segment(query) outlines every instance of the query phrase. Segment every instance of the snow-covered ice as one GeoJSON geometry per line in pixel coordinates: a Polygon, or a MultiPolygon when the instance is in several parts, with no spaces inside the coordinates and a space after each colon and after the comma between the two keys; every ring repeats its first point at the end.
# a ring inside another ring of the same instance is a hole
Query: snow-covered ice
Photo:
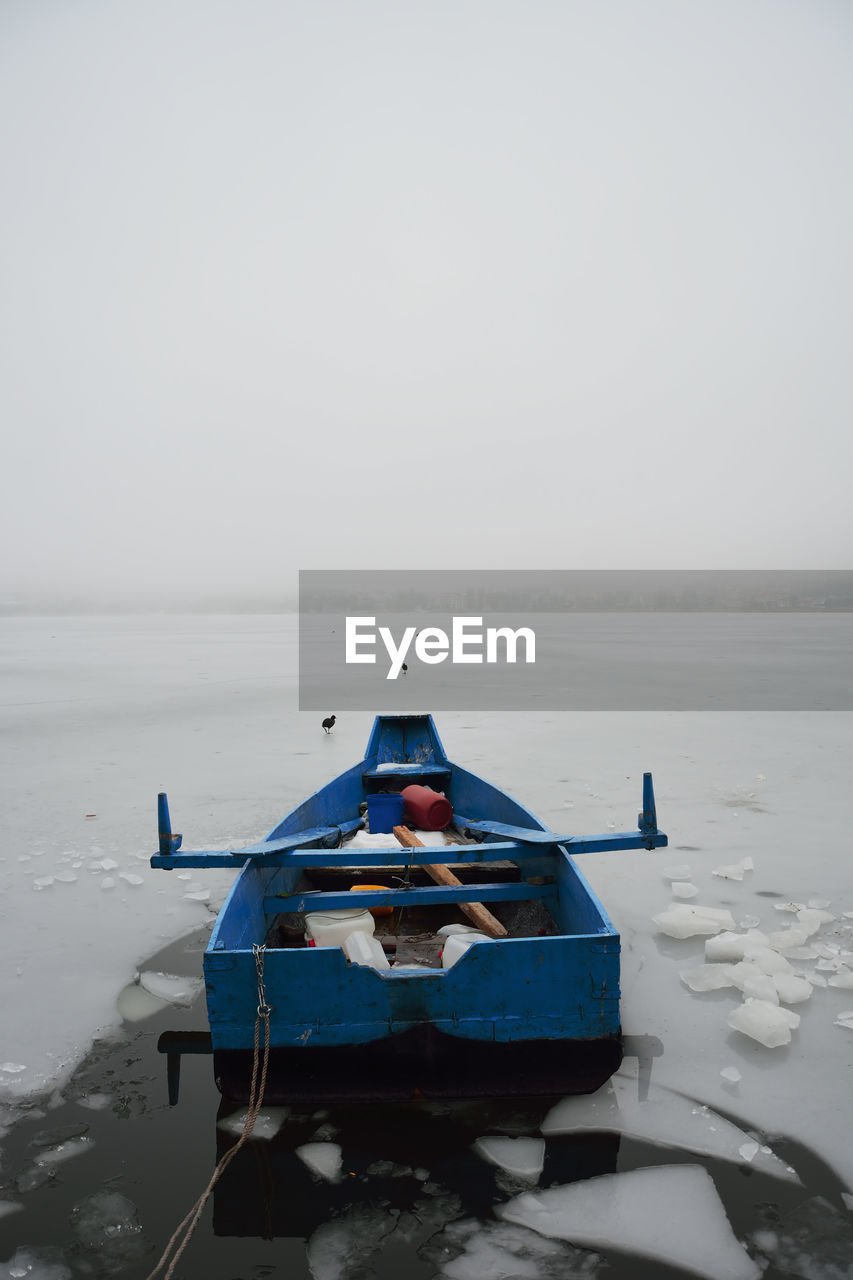
{"type": "Polygon", "coordinates": [[[502,1220],[531,1228],[542,1234],[597,1248],[613,1248],[676,1266],[709,1280],[757,1280],[763,1271],[736,1240],[709,1173],[700,1166],[681,1165],[646,1168],[599,1177],[538,1193],[526,1193],[495,1210],[502,1220]]]}

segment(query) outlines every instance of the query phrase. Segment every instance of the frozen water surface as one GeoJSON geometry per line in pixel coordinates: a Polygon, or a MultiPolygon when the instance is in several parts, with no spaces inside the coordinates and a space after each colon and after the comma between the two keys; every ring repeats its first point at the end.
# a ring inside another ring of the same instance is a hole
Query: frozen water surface
{"type": "MultiPolygon", "coordinates": [[[[544,1119],[541,1130],[545,1137],[582,1132],[614,1132],[662,1146],[738,1163],[743,1163],[741,1148],[748,1135],[743,1130],[707,1106],[652,1082],[647,1097],[641,1097],[637,1079],[626,1072],[618,1072],[598,1093],[567,1098],[556,1105],[544,1119]]],[[[762,1153],[758,1164],[764,1172],[787,1181],[797,1180],[787,1165],[769,1150],[762,1153]]]]}
{"type": "MultiPolygon", "coordinates": [[[[664,1145],[681,1125],[682,1106],[725,1110],[742,1127],[735,1151],[756,1132],[790,1138],[810,1148],[853,1189],[853,1153],[845,1124],[851,1027],[849,992],[832,987],[803,949],[832,945],[847,970],[841,951],[853,949],[853,923],[843,806],[853,761],[853,716],[846,713],[439,714],[436,723],[451,757],[502,785],[557,831],[568,818],[578,834],[633,826],[644,768],[654,771],[659,821],[670,837],[670,849],[585,855],[577,861],[622,936],[622,1018],[625,1034],[657,1036],[665,1051],[653,1060],[651,1098],[666,1099],[637,1133],[664,1145]],[[694,993],[680,981],[680,972],[746,955],[714,956],[704,948],[748,919],[815,989],[789,1044],[772,1050],[726,1025],[738,992],[694,993]],[[706,934],[691,934],[695,901],[674,904],[677,938],[659,931],[652,920],[671,905],[670,883],[690,878],[701,888],[706,934]],[[739,882],[711,876],[714,869],[753,859],[755,868],[739,882]],[[720,797],[752,793],[762,804],[733,811],[720,797]],[[719,1073],[728,1064],[742,1073],[736,1090],[719,1073]]],[[[361,757],[373,717],[365,713],[339,716],[334,735],[323,735],[317,714],[295,712],[295,632],[288,618],[3,620],[6,811],[0,878],[3,961],[0,972],[3,1037],[0,1099],[45,1098],[64,1085],[96,1037],[109,1035],[121,1018],[115,1003],[140,966],[163,945],[206,924],[234,878],[231,872],[164,873],[148,869],[145,860],[156,847],[156,793],[168,789],[173,821],[187,848],[227,848],[257,840],[309,793],[361,757]],[[75,883],[58,880],[68,866],[80,872],[75,883]],[[210,889],[210,904],[183,897],[210,889]],[[55,882],[34,893],[33,880],[46,877],[55,882]],[[25,705],[18,692],[25,677],[30,695],[25,705]],[[211,679],[199,682],[199,658],[211,679]]]]}
{"type": "Polygon", "coordinates": [[[752,1260],[734,1236],[710,1175],[700,1166],[680,1165],[635,1170],[625,1173],[602,1176],[539,1193],[527,1193],[496,1209],[502,1220],[526,1226],[547,1236],[599,1248],[613,1248],[673,1265],[709,1280],[757,1280],[763,1270],[752,1260]]]}

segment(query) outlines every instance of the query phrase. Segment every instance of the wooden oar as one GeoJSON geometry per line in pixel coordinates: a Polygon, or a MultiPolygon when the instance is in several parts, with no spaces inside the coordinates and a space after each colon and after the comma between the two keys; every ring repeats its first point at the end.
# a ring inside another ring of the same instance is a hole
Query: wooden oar
{"type": "MultiPolygon", "coordinates": [[[[466,903],[460,902],[458,906],[484,934],[494,939],[508,937],[507,929],[479,902],[466,903]]],[[[459,886],[463,883],[443,864],[423,864],[423,868],[437,884],[459,886]]],[[[419,839],[406,827],[401,825],[393,827],[393,833],[402,845],[409,848],[424,847],[423,842],[419,839]]]]}

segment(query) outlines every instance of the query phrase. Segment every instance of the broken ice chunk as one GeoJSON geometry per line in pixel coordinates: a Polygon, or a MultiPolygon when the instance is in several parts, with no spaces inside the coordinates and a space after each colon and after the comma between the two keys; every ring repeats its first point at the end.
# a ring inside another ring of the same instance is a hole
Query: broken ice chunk
{"type": "Polygon", "coordinates": [[[37,1153],[34,1158],[34,1163],[42,1167],[46,1166],[51,1167],[89,1151],[95,1145],[91,1137],[81,1136],[69,1140],[54,1147],[37,1153]]]}
{"type": "Polygon", "coordinates": [[[4,1265],[5,1275],[11,1278],[26,1277],[30,1280],[71,1280],[72,1272],[65,1264],[55,1256],[56,1250],[49,1245],[46,1249],[34,1250],[27,1247],[19,1247],[4,1265]]]}
{"type": "Polygon", "coordinates": [[[757,1280],[762,1272],[736,1240],[709,1173],[698,1165],[679,1165],[640,1169],[599,1176],[536,1194],[527,1193],[495,1209],[500,1218],[553,1238],[569,1240],[576,1245],[610,1248],[661,1261],[710,1280],[757,1280]]]}
{"type": "Polygon", "coordinates": [[[768,942],[771,947],[779,951],[789,951],[795,948],[803,946],[809,935],[807,931],[797,926],[791,926],[782,930],[772,931],[768,936],[768,942]]]}
{"type": "Polygon", "coordinates": [[[742,1145],[739,1150],[741,1155],[746,1162],[751,1162],[758,1153],[760,1149],[760,1144],[752,1140],[742,1145]]]}
{"type": "MultiPolygon", "coordinates": [[[[696,1107],[695,1101],[665,1087],[652,1085],[646,1098],[639,1100],[635,1078],[617,1073],[605,1087],[591,1095],[569,1097],[556,1104],[542,1122],[541,1131],[545,1137],[581,1133],[617,1133],[656,1145],[740,1163],[739,1147],[749,1135],[736,1125],[707,1107],[696,1107]]],[[[756,1156],[756,1167],[773,1177],[796,1182],[798,1178],[792,1169],[772,1153],[756,1156]]]]}
{"type": "MultiPolygon", "coordinates": [[[[250,1136],[251,1140],[260,1139],[268,1142],[279,1132],[289,1113],[289,1107],[264,1107],[257,1117],[250,1136]]],[[[217,1122],[217,1128],[240,1137],[244,1132],[248,1111],[244,1109],[235,1112],[217,1122]]]]}
{"type": "Polygon", "coordinates": [[[827,911],[803,907],[797,913],[797,919],[810,937],[818,932],[823,924],[833,922],[836,917],[827,911]]]}
{"type": "Polygon", "coordinates": [[[780,912],[796,913],[804,908],[804,904],[798,903],[791,901],[774,903],[774,909],[780,912]]]}
{"type": "Polygon", "coordinates": [[[540,1138],[520,1137],[486,1136],[475,1141],[474,1146],[475,1151],[488,1162],[519,1178],[529,1181],[537,1181],[544,1167],[545,1149],[545,1140],[540,1138]]]}
{"type": "Polygon", "coordinates": [[[742,986],[742,991],[745,998],[751,998],[768,1002],[773,1005],[779,1005],[779,999],[774,980],[771,976],[763,973],[759,973],[745,979],[742,986]]]}
{"type": "Polygon", "coordinates": [[[830,906],[830,901],[832,900],[821,898],[813,898],[808,900],[806,906],[810,909],[824,910],[830,906]]]}
{"type": "Polygon", "coordinates": [[[740,1071],[735,1067],[729,1066],[721,1069],[720,1074],[723,1079],[730,1083],[738,1083],[742,1078],[740,1071]]]}
{"type": "Polygon", "coordinates": [[[791,960],[808,961],[813,960],[817,958],[817,953],[811,946],[795,946],[788,948],[778,948],[785,951],[787,958],[791,960]]]}
{"type": "Polygon", "coordinates": [[[309,1169],[313,1173],[331,1182],[337,1182],[340,1177],[342,1162],[342,1148],[338,1144],[330,1142],[311,1142],[296,1148],[295,1153],[309,1169]]]}
{"type": "Polygon", "coordinates": [[[117,998],[116,1005],[117,1011],[125,1022],[135,1023],[140,1022],[168,1007],[170,1001],[153,995],[137,983],[132,982],[124,987],[117,998]]]}
{"type": "Polygon", "coordinates": [[[729,966],[724,964],[705,964],[680,972],[680,979],[694,992],[706,992],[731,987],[733,983],[729,971],[729,966]]]}
{"type": "Polygon", "coordinates": [[[147,971],[140,974],[139,982],[142,987],[152,995],[173,1004],[185,1007],[189,1006],[205,986],[201,978],[181,977],[160,972],[147,971]]]}
{"type": "Polygon", "coordinates": [[[787,959],[772,948],[763,946],[748,946],[745,950],[745,959],[759,967],[763,973],[770,975],[792,971],[792,967],[787,959]]]}
{"type": "Polygon", "coordinates": [[[735,924],[731,913],[725,910],[685,904],[675,904],[652,918],[660,931],[675,939],[683,939],[698,935],[713,935],[724,929],[734,930],[735,924]]]}
{"type": "Polygon", "coordinates": [[[713,869],[712,874],[718,877],[742,882],[745,870],[743,862],[739,863],[724,865],[717,868],[713,869]]]}
{"type": "Polygon", "coordinates": [[[799,1003],[809,999],[812,993],[812,986],[808,981],[791,973],[775,973],[772,979],[774,983],[779,1000],[787,1004],[799,1003]]]}
{"type": "Polygon", "coordinates": [[[687,881],[673,881],[671,884],[671,889],[674,897],[681,900],[695,898],[699,892],[695,885],[687,881]]]}
{"type": "Polygon", "coordinates": [[[134,873],[125,872],[120,874],[119,877],[121,879],[131,886],[141,886],[144,882],[143,878],[134,873]]]}
{"type": "Polygon", "coordinates": [[[662,873],[664,880],[671,881],[681,881],[688,880],[691,873],[691,868],[689,864],[678,864],[680,865],[664,868],[662,873]]]}
{"type": "Polygon", "coordinates": [[[749,998],[728,1017],[728,1025],[767,1047],[778,1047],[791,1042],[791,1030],[796,1029],[800,1021],[799,1015],[781,1007],[759,999],[749,998]]]}
{"type": "Polygon", "coordinates": [[[845,968],[836,973],[828,979],[828,985],[837,988],[848,990],[853,990],[853,971],[845,968]]]}
{"type": "Polygon", "coordinates": [[[704,945],[706,960],[710,962],[734,963],[743,960],[746,941],[745,936],[729,931],[725,931],[713,937],[708,938],[704,945]]]}

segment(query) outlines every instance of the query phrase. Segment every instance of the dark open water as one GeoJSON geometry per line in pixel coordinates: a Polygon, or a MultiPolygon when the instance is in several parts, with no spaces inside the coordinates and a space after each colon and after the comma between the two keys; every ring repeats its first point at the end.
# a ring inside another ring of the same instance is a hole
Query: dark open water
{"type": "MultiPolygon", "coordinates": [[[[674,1280],[689,1273],[611,1251],[591,1254],[514,1229],[518,1273],[489,1261],[471,1266],[463,1249],[467,1234],[496,1231],[494,1208],[525,1188],[473,1152],[474,1140],[488,1133],[535,1136],[554,1099],[523,1101],[332,1108],[319,1111],[292,1111],[274,1140],[253,1140],[239,1153],[220,1182],[177,1269],[176,1276],[212,1280],[257,1280],[268,1276],[352,1280],[429,1280],[437,1276],[539,1275],[558,1278],[607,1276],[610,1280],[674,1280]],[[334,1184],[312,1175],[294,1151],[300,1144],[329,1138],[343,1149],[342,1177],[334,1184]]],[[[208,1181],[217,1159],[235,1142],[217,1127],[217,1119],[232,1112],[215,1090],[209,1056],[184,1056],[178,1106],[168,1106],[165,1060],[155,1046],[162,1030],[205,1030],[203,995],[190,1010],[171,1008],[139,1024],[127,1024],[120,1038],[97,1045],[65,1090],[63,1104],[45,1114],[40,1107],[14,1129],[4,1144],[3,1197],[23,1203],[23,1211],[0,1219],[0,1259],[28,1246],[44,1261],[60,1261],[71,1276],[145,1280],[168,1239],[208,1181]],[[106,1192],[133,1204],[140,1230],[112,1230],[88,1222],[81,1211],[106,1192]],[[92,1149],[50,1169],[38,1169],[33,1158],[47,1146],[83,1135],[92,1140],[92,1149]],[[110,1101],[102,1110],[87,1110],[80,1101],[104,1093],[110,1101]]],[[[710,1172],[738,1238],[788,1216],[810,1197],[823,1196],[843,1212],[841,1186],[830,1170],[807,1149],[774,1139],[774,1151],[801,1174],[802,1188],[750,1169],[609,1135],[548,1138],[540,1189],[606,1173],[662,1164],[702,1162],[710,1172]]],[[[152,956],[145,968],[189,973],[198,963],[208,934],[203,931],[152,956]]],[[[41,1274],[2,1269],[0,1276],[41,1274]]],[[[842,1269],[813,1274],[844,1277],[842,1269]]],[[[770,1268],[767,1280],[787,1273],[770,1268]]]]}

